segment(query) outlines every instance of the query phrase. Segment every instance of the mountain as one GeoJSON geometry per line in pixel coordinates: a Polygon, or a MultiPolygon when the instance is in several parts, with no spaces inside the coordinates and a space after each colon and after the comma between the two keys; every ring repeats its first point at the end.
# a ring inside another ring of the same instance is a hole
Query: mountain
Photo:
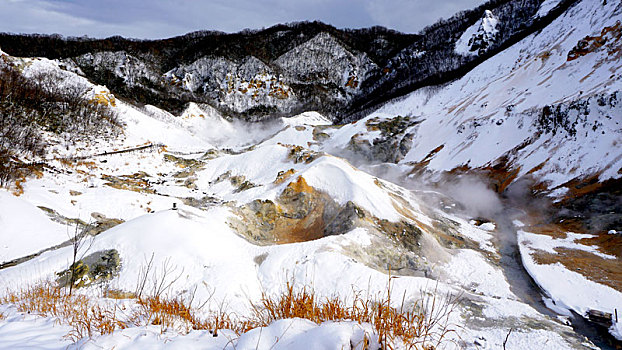
{"type": "Polygon", "coordinates": [[[6,34],[0,36],[0,160],[0,280],[7,289],[0,291],[0,349],[21,346],[56,348],[139,348],[164,346],[249,349],[254,348],[502,348],[619,348],[622,328],[615,315],[622,302],[622,204],[621,200],[622,148],[621,4],[609,1],[492,1],[431,26],[414,36],[379,28],[343,31],[321,23],[298,23],[233,34],[200,32],[154,42],[113,37],[101,40],[6,34]]]}
{"type": "Polygon", "coordinates": [[[0,34],[0,47],[12,56],[41,57],[61,60],[66,68],[85,76],[94,82],[108,87],[118,96],[180,113],[187,102],[208,103],[225,115],[255,120],[261,118],[285,116],[314,109],[336,120],[352,121],[361,117],[365,111],[390,98],[401,95],[419,87],[438,84],[456,79],[489,57],[529,34],[539,30],[575,1],[563,0],[550,12],[535,16],[541,1],[503,1],[495,0],[428,27],[417,35],[407,35],[379,27],[356,30],[341,30],[319,22],[306,22],[275,26],[264,30],[228,34],[216,32],[197,32],[169,39],[149,41],[113,37],[101,40],[52,36],[0,34]],[[475,54],[463,54],[454,50],[455,43],[460,39],[457,34],[479,24],[488,15],[499,24],[494,36],[475,54]]]}

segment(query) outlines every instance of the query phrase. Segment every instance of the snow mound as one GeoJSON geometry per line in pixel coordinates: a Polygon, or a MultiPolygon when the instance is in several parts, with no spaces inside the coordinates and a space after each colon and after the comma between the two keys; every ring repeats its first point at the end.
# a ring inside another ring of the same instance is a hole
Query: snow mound
{"type": "Polygon", "coordinates": [[[39,251],[67,240],[70,228],[52,221],[44,213],[44,212],[30,203],[0,189],[0,234],[0,263],[7,262],[11,260],[35,253],[39,251]]]}
{"type": "Polygon", "coordinates": [[[332,125],[332,122],[326,117],[315,111],[311,111],[309,112],[305,112],[298,115],[292,117],[282,118],[283,123],[290,126],[295,126],[306,125],[313,126],[328,125],[332,125]]]}

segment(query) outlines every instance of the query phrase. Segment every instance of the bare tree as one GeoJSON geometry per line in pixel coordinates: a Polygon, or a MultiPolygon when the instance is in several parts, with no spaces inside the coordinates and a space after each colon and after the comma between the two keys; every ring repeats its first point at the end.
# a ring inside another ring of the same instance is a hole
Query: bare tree
{"type": "Polygon", "coordinates": [[[69,240],[72,250],[72,263],[69,268],[69,295],[71,295],[75,284],[77,281],[76,276],[81,272],[84,267],[79,264],[78,263],[90,249],[93,243],[93,240],[88,240],[87,237],[91,227],[90,223],[84,225],[80,229],[80,223],[76,222],[73,234],[70,235],[69,240]]]}

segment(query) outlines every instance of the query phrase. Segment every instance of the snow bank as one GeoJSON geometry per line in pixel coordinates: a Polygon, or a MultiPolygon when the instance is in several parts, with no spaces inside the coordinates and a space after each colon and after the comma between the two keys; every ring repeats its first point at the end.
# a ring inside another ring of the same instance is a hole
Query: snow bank
{"type": "Polygon", "coordinates": [[[608,312],[612,312],[622,304],[622,293],[608,286],[591,281],[579,273],[570,270],[559,263],[545,265],[537,264],[531,254],[538,250],[545,250],[550,247],[547,236],[539,235],[534,235],[519,229],[518,234],[519,249],[524,267],[536,282],[551,298],[557,306],[572,310],[581,315],[586,315],[588,310],[593,309],[608,312]]]}
{"type": "Polygon", "coordinates": [[[0,191],[0,263],[23,257],[68,240],[74,229],[53,221],[40,209],[30,203],[3,190],[0,191]]]}

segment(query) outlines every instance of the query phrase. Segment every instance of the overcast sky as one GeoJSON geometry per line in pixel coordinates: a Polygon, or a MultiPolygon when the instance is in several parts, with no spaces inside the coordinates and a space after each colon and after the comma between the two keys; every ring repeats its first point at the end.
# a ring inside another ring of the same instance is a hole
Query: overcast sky
{"type": "Polygon", "coordinates": [[[215,30],[234,32],[247,28],[258,29],[280,23],[308,20],[319,20],[341,28],[358,28],[379,25],[405,32],[414,33],[442,17],[448,18],[458,11],[471,8],[481,4],[483,0],[272,0],[0,0],[0,32],[27,33],[55,33],[70,36],[106,37],[116,35],[138,38],[164,38],[199,30],[215,30]]]}

